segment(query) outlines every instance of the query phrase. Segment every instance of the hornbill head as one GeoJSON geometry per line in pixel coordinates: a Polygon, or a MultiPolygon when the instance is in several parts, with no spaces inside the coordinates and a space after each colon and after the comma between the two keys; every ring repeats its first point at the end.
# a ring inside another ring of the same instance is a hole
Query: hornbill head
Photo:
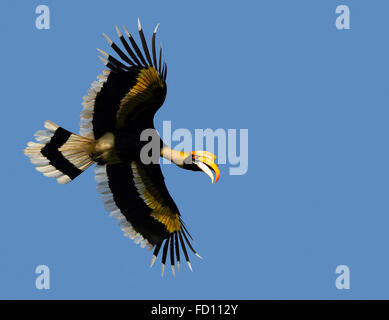
{"type": "Polygon", "coordinates": [[[208,175],[211,179],[212,183],[217,182],[220,176],[220,172],[218,167],[214,161],[217,157],[215,155],[207,151],[192,151],[190,154],[188,153],[185,159],[183,168],[195,171],[202,171],[208,175]]]}

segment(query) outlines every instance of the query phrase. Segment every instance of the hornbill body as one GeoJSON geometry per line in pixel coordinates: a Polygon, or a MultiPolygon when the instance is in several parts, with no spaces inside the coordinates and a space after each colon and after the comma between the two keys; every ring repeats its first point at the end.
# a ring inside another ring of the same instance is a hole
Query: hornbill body
{"type": "MultiPolygon", "coordinates": [[[[126,55],[110,38],[103,34],[112,48],[118,55],[122,61],[98,49],[104,57],[100,57],[106,67],[83,99],[83,111],[81,112],[80,135],[76,135],[49,121],[44,122],[46,130],[39,130],[35,135],[37,142],[29,142],[25,152],[38,171],[49,177],[55,177],[60,184],[68,183],[94,163],[98,164],[95,169],[97,186],[106,209],[113,216],[117,218],[125,234],[133,239],[143,247],[154,248],[152,266],[162,248],[162,275],[169,253],[173,275],[176,260],[179,269],[181,252],[183,253],[190,269],[192,270],[186,246],[195,254],[199,256],[191,244],[191,237],[181,218],[179,211],[166,187],[159,163],[151,163],[145,164],[140,155],[146,142],[140,139],[141,133],[147,129],[155,131],[153,123],[154,116],[165,100],[167,89],[166,84],[167,68],[166,63],[162,61],[162,46],[158,57],[155,46],[157,26],[152,35],[152,54],[150,54],[139,20],[138,29],[144,55],[126,28],[124,27],[128,42],[117,26],[116,31],[127,53],[126,55]]],[[[197,171],[201,170],[208,174],[215,183],[221,174],[214,162],[215,156],[207,151],[194,151],[190,153],[172,150],[158,137],[160,145],[160,156],[170,160],[181,168],[197,171]]]]}

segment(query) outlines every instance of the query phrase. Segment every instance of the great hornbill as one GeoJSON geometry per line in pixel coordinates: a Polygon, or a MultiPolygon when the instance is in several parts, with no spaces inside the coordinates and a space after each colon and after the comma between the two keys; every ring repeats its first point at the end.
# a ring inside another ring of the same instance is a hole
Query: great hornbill
{"type": "MultiPolygon", "coordinates": [[[[128,30],[124,28],[129,44],[117,26],[116,31],[128,55],[123,52],[107,35],[103,35],[122,61],[99,49],[104,58],[100,57],[107,68],[92,84],[87,96],[83,98],[83,109],[81,113],[80,135],[76,135],[49,121],[44,122],[46,130],[39,130],[35,135],[37,142],[29,142],[25,152],[38,171],[49,177],[55,177],[60,184],[69,183],[94,163],[97,163],[95,171],[98,190],[109,214],[118,219],[124,233],[143,247],[147,246],[150,250],[155,246],[151,264],[153,265],[162,246],[162,276],[169,249],[173,276],[175,272],[175,260],[179,271],[180,261],[180,246],[191,271],[192,269],[185,243],[194,254],[200,257],[190,243],[191,236],[182,220],[178,209],[166,187],[159,163],[144,164],[141,160],[140,153],[146,142],[140,140],[140,134],[146,129],[154,130],[153,120],[156,112],[162,105],[165,99],[167,90],[166,84],[167,68],[166,63],[162,61],[162,47],[160,47],[158,62],[155,43],[158,24],[154,30],[152,40],[152,55],[150,53],[138,18],[138,29],[144,55],[128,30]]],[[[203,170],[215,183],[219,178],[220,174],[213,154],[206,151],[194,151],[190,153],[174,150],[165,145],[159,137],[160,145],[160,155],[182,168],[196,171],[203,170]]]]}

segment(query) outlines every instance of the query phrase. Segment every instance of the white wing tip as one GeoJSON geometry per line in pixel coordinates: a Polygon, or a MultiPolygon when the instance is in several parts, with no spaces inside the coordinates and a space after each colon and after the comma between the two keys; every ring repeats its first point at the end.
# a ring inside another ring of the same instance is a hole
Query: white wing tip
{"type": "Polygon", "coordinates": [[[123,26],[123,28],[128,38],[129,37],[130,39],[131,35],[128,30],[126,26],[123,26]]]}
{"type": "Polygon", "coordinates": [[[150,268],[152,268],[155,262],[157,257],[154,255],[153,255],[150,266],[150,268]]]}
{"type": "Polygon", "coordinates": [[[141,31],[142,29],[141,23],[139,17],[137,21],[138,26],[138,30],[141,31]]]}
{"type": "Polygon", "coordinates": [[[99,52],[101,54],[107,57],[109,56],[109,54],[102,50],[98,48],[96,48],[99,52]]]}
{"type": "Polygon", "coordinates": [[[104,32],[103,35],[110,45],[114,44],[113,43],[113,42],[104,32]]]}
{"type": "Polygon", "coordinates": [[[119,37],[119,39],[122,35],[121,31],[120,30],[116,24],[115,27],[117,33],[119,37]]]}
{"type": "Polygon", "coordinates": [[[105,65],[109,64],[108,63],[108,61],[102,57],[100,55],[99,58],[104,64],[105,65]]]}

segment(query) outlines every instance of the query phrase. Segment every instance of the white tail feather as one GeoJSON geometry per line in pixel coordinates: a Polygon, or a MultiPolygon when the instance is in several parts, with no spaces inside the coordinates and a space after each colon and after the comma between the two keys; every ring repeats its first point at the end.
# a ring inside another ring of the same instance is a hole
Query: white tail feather
{"type": "Polygon", "coordinates": [[[51,121],[46,121],[44,125],[46,130],[40,130],[35,133],[35,138],[38,143],[34,142],[28,142],[27,147],[24,152],[30,159],[31,163],[37,168],[35,169],[48,177],[52,177],[56,178],[58,183],[63,184],[68,183],[78,175],[73,172],[80,173],[88,168],[93,162],[90,156],[95,144],[93,139],[86,138],[75,134],[71,134],[65,130],[56,133],[60,127],[51,121]],[[54,135],[58,136],[60,138],[67,139],[55,152],[59,153],[69,162],[66,162],[72,170],[69,170],[60,163],[56,163],[56,157],[50,158],[50,154],[46,155],[42,154],[42,149],[49,144],[54,135]]]}

